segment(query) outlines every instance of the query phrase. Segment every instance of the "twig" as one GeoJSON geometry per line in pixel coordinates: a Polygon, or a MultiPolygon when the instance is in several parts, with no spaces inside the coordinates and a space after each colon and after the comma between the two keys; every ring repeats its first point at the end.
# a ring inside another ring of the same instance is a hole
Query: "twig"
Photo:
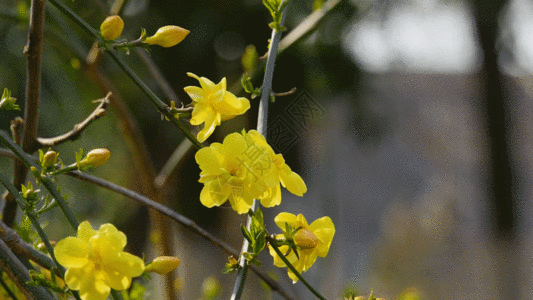
{"type": "MultiPolygon", "coordinates": [[[[37,143],[36,141],[41,80],[41,69],[43,45],[43,41],[45,17],[45,0],[33,0],[31,7],[31,14],[27,45],[25,46],[24,51],[28,59],[27,74],[26,99],[25,106],[22,146],[25,152],[32,153],[36,151],[37,143]]],[[[6,202],[3,212],[3,220],[9,227],[13,226],[17,211],[17,207],[15,199],[12,194],[7,194],[5,198],[6,202]]],[[[27,170],[21,162],[16,161],[14,168],[14,185],[19,190],[27,175],[27,170]]]]}
{"type": "MultiPolygon", "coordinates": [[[[344,0],[327,0],[321,8],[315,11],[300,23],[297,27],[292,30],[279,42],[278,55],[282,54],[287,49],[303,40],[313,33],[318,27],[333,10],[337,5],[344,0]]],[[[252,80],[258,78],[262,73],[266,64],[266,60],[261,60],[252,72],[251,76],[252,80]]],[[[244,91],[241,82],[238,81],[229,89],[236,94],[240,94],[244,91]]]]}
{"type": "Polygon", "coordinates": [[[18,300],[18,298],[16,296],[3,279],[3,272],[0,271],[0,284],[5,291],[7,292],[9,297],[14,300],[18,300]]]}
{"type": "Polygon", "coordinates": [[[173,172],[176,167],[183,158],[192,148],[193,144],[185,138],[175,150],[171,156],[167,161],[159,173],[156,177],[154,181],[155,186],[159,189],[162,189],[167,183],[168,178],[173,172]]]}
{"type": "Polygon", "coordinates": [[[31,281],[28,270],[17,257],[1,239],[0,241],[0,268],[4,270],[8,275],[10,279],[14,282],[22,293],[29,299],[38,299],[53,300],[55,299],[47,290],[42,287],[30,285],[27,285],[26,282],[31,281]]]}
{"type": "MultiPolygon", "coordinates": [[[[48,177],[41,177],[40,179],[42,183],[56,201],[60,207],[73,229],[77,230],[79,224],[74,214],[67,204],[64,198],[62,197],[57,188],[51,181],[48,177]]],[[[0,140],[4,142],[8,147],[12,151],[22,160],[24,165],[28,168],[33,167],[39,170],[40,168],[35,161],[34,158],[25,153],[19,146],[14,143],[4,131],[0,131],[0,140]]],[[[18,195],[15,195],[15,201],[18,195]]],[[[10,193],[13,194],[10,189],[10,193]]]]}
{"type": "Polygon", "coordinates": [[[105,98],[93,101],[96,102],[101,102],[95,109],[85,120],[78,124],[74,125],[72,130],[62,135],[56,137],[50,138],[41,138],[37,137],[38,148],[49,147],[54,146],[60,144],[69,140],[73,140],[77,139],[89,124],[98,119],[106,114],[106,110],[110,102],[109,99],[111,95],[109,91],[105,98]]]}
{"type": "MultiPolygon", "coordinates": [[[[282,32],[279,32],[274,29],[272,31],[270,47],[266,64],[264,79],[261,91],[261,96],[258,115],[257,130],[261,135],[266,136],[268,113],[268,104],[270,96],[275,63],[278,47],[282,32]]],[[[239,263],[241,267],[236,278],[231,299],[236,300],[240,299],[244,288],[244,282],[246,279],[247,270],[248,266],[246,258],[242,254],[239,263]]],[[[247,252],[249,247],[249,241],[244,237],[241,251],[242,253],[247,252]]],[[[287,5],[285,7],[282,13],[282,18],[279,25],[282,27],[286,16],[287,5]]],[[[249,231],[252,220],[248,214],[246,227],[249,231]]],[[[255,211],[257,204],[257,200],[254,200],[250,210],[255,211]]],[[[284,0],[283,3],[289,0],[284,0]]]]}
{"type": "Polygon", "coordinates": [[[287,266],[304,285],[316,296],[320,299],[322,300],[326,300],[327,299],[323,296],[310,285],[295,268],[288,260],[285,256],[279,249],[275,242],[274,243],[271,241],[275,240],[269,237],[267,240],[274,250],[282,260],[287,266]]]}
{"type": "Polygon", "coordinates": [[[30,244],[26,242],[19,236],[17,232],[7,226],[4,222],[0,221],[0,239],[2,239],[13,252],[15,254],[19,257],[23,257],[27,259],[35,262],[41,266],[50,269],[54,267],[52,259],[42,252],[36,249],[30,244]]]}

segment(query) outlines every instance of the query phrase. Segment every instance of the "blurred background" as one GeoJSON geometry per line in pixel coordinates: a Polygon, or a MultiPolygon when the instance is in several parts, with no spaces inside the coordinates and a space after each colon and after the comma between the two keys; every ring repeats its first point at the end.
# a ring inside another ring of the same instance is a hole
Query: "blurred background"
{"type": "MultiPolygon", "coordinates": [[[[329,299],[341,299],[344,288],[351,285],[366,296],[372,288],[376,296],[394,300],[407,291],[415,291],[423,299],[529,299],[533,296],[532,247],[532,141],[533,1],[527,0],[400,0],[342,0],[324,15],[317,29],[282,51],[275,66],[273,90],[281,93],[297,87],[295,94],[278,98],[270,105],[268,140],[305,181],[309,191],[301,198],[284,192],[281,206],[264,210],[265,218],[271,220],[280,212],[303,213],[309,222],[326,215],[331,217],[337,230],[328,258],[320,258],[304,276],[329,299]]],[[[158,176],[185,136],[163,119],[132,81],[106,56],[96,65],[89,62],[93,40],[48,2],[44,49],[42,99],[39,111],[39,136],[50,137],[66,132],[89,115],[96,105],[91,102],[112,90],[115,97],[107,116],[90,125],[78,140],[54,147],[65,164],[73,163],[75,150],[109,147],[113,158],[104,166],[88,172],[156,199],[185,215],[240,250],[242,237],[239,227],[246,219],[235,215],[229,206],[207,209],[199,203],[199,172],[192,150],[163,180],[158,176]]],[[[142,27],[151,35],[161,26],[174,24],[192,31],[182,43],[172,48],[151,47],[149,62],[140,50],[123,56],[139,75],[166,103],[175,98],[187,105],[191,100],[182,89],[198,82],[185,74],[191,72],[217,82],[226,76],[229,88],[240,80],[243,70],[241,59],[247,45],[254,45],[261,57],[267,50],[271,18],[260,0],[213,0],[179,1],[138,0],[126,2],[121,13],[125,22],[124,37],[137,38],[142,27]],[[166,90],[150,68],[156,66],[173,90],[166,90]]],[[[221,284],[220,300],[230,298],[235,275],[221,275],[227,255],[184,228],[154,214],[130,199],[71,177],[60,177],[58,182],[80,219],[89,219],[94,226],[111,222],[128,235],[128,250],[149,260],[168,250],[161,238],[170,235],[172,253],[183,260],[170,287],[182,299],[201,299],[204,279],[215,277],[221,284]]],[[[27,39],[29,1],[7,0],[0,4],[0,88],[9,88],[23,109],[26,77],[26,59],[22,51],[27,39]]],[[[103,0],[64,2],[97,29],[115,2],[103,0]]],[[[256,128],[257,97],[246,115],[222,124],[208,142],[220,141],[230,132],[256,128]]],[[[305,20],[322,1],[290,1],[285,24],[289,33],[305,20]]],[[[314,298],[300,283],[292,285],[284,269],[276,269],[268,255],[260,256],[264,270],[272,273],[298,299],[314,298]]],[[[57,210],[41,217],[51,238],[58,240],[73,233],[57,210]]],[[[244,299],[281,299],[251,275],[245,293],[244,299]]],[[[155,274],[146,299],[160,299],[165,292],[163,280],[155,274]]],[[[9,130],[10,121],[23,112],[0,112],[0,130],[9,130]]],[[[0,157],[0,172],[12,176],[14,166],[10,158],[0,157]]],[[[261,75],[253,81],[259,87],[262,81],[261,75]]],[[[266,227],[276,232],[273,221],[266,227]]]]}

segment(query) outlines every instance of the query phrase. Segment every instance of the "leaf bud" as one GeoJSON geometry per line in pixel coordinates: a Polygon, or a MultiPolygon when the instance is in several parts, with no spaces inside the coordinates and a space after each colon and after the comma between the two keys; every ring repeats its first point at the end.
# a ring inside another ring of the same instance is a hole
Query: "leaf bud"
{"type": "Polygon", "coordinates": [[[98,148],[90,151],[87,155],[83,160],[79,162],[78,168],[80,169],[84,169],[88,167],[97,167],[101,166],[107,162],[109,160],[110,156],[110,152],[108,149],[102,148],[98,148]]]}
{"type": "Polygon", "coordinates": [[[144,42],[151,45],[158,45],[166,48],[174,46],[181,42],[190,32],[190,31],[175,25],[170,25],[159,28],[155,35],[152,36],[145,39],[144,42]]]}
{"type": "Polygon", "coordinates": [[[180,261],[178,258],[169,256],[161,256],[156,258],[153,261],[145,267],[145,272],[153,272],[157,273],[161,275],[165,275],[172,271],[178,267],[180,263],[180,261]]]}
{"type": "Polygon", "coordinates": [[[119,37],[122,33],[124,27],[124,23],[120,16],[114,15],[115,16],[110,16],[105,19],[102,23],[100,27],[100,31],[102,35],[105,40],[114,40],[119,37]]]}
{"type": "Polygon", "coordinates": [[[46,169],[52,167],[57,163],[58,153],[52,150],[48,150],[44,155],[42,161],[42,167],[46,169]]]}

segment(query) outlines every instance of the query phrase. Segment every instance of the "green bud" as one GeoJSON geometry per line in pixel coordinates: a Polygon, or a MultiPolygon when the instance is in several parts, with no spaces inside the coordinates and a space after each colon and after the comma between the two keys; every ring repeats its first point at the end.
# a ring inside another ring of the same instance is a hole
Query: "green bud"
{"type": "Polygon", "coordinates": [[[58,153],[52,150],[48,150],[44,155],[42,161],[41,166],[46,169],[52,167],[57,163],[58,153]]]}

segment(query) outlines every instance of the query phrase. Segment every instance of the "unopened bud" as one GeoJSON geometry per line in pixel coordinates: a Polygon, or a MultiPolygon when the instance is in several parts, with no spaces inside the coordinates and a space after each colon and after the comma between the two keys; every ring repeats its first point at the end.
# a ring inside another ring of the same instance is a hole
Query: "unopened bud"
{"type": "Polygon", "coordinates": [[[310,249],[315,248],[318,244],[318,238],[310,231],[306,229],[300,229],[294,236],[293,238],[296,245],[301,249],[310,249]]]}
{"type": "Polygon", "coordinates": [[[367,299],[363,296],[358,296],[353,299],[355,300],[365,300],[367,299]]]}
{"type": "Polygon", "coordinates": [[[43,157],[42,166],[44,168],[48,168],[52,167],[57,163],[58,153],[52,150],[50,150],[46,152],[43,157]]]}
{"type": "Polygon", "coordinates": [[[180,261],[178,258],[169,256],[161,256],[156,258],[153,261],[145,267],[145,272],[153,272],[157,273],[161,275],[165,275],[172,271],[178,267],[180,263],[180,261]]]}
{"type": "Polygon", "coordinates": [[[114,15],[116,16],[110,16],[105,19],[102,23],[100,27],[100,31],[104,39],[109,40],[114,40],[120,36],[122,32],[124,27],[124,23],[120,16],[114,15]]]}
{"type": "Polygon", "coordinates": [[[155,35],[152,36],[145,39],[144,42],[151,45],[158,45],[164,47],[170,47],[174,46],[182,41],[190,32],[190,31],[175,25],[170,25],[159,28],[155,35]]]}
{"type": "Polygon", "coordinates": [[[110,152],[108,149],[102,148],[97,148],[99,149],[94,149],[90,151],[87,155],[79,164],[79,168],[81,169],[89,167],[97,167],[101,166],[107,162],[110,157],[110,152]]]}

